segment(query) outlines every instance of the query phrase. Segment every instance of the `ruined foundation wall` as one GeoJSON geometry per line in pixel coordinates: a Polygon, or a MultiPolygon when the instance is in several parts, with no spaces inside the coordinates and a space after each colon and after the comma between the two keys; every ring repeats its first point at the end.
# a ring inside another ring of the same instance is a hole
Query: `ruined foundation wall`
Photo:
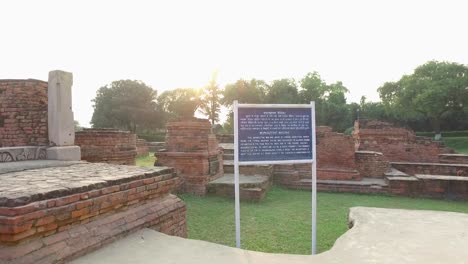
{"type": "Polygon", "coordinates": [[[223,175],[223,154],[218,145],[216,137],[212,132],[210,122],[206,119],[199,119],[193,118],[182,121],[176,121],[168,122],[166,127],[167,131],[166,135],[165,150],[155,154],[157,158],[155,166],[165,166],[174,167],[177,173],[182,179],[181,187],[179,191],[199,195],[205,195],[207,190],[206,186],[208,182],[223,175]]]}
{"type": "Polygon", "coordinates": [[[113,129],[85,129],[82,131],[75,133],[75,144],[81,147],[81,159],[90,162],[100,162],[124,165],[135,165],[135,158],[137,154],[136,141],[136,135],[130,132],[113,129]]]}
{"type": "Polygon", "coordinates": [[[356,151],[355,156],[358,170],[363,177],[383,178],[385,173],[390,170],[390,165],[387,159],[383,154],[379,152],[369,151],[356,151]]]}
{"type": "MultiPolygon", "coordinates": [[[[357,169],[358,167],[355,160],[355,149],[352,137],[339,133],[333,132],[331,127],[319,126],[316,131],[317,147],[317,179],[324,180],[359,180],[362,178],[357,169]]],[[[283,164],[281,165],[274,165],[274,182],[291,187],[300,179],[311,179],[311,164],[283,164]]]]}
{"type": "Polygon", "coordinates": [[[48,109],[47,82],[31,79],[25,80],[0,80],[0,147],[31,146],[44,146],[48,145],[47,113],[48,109]]]}
{"type": "MultiPolygon", "coordinates": [[[[82,173],[92,176],[99,175],[99,184],[86,183],[82,180],[78,183],[70,181],[75,187],[62,191],[67,193],[40,191],[42,196],[35,195],[24,199],[0,199],[0,263],[63,263],[69,260],[90,252],[131,232],[144,228],[151,228],[166,234],[186,237],[186,231],[185,205],[181,199],[169,193],[175,189],[179,180],[172,169],[164,168],[157,171],[152,171],[141,169],[137,172],[129,167],[124,166],[120,168],[105,164],[85,164],[62,169],[62,179],[74,169],[77,177],[85,178],[82,173]]],[[[18,177],[24,178],[27,172],[18,172],[18,177]]],[[[37,172],[33,177],[41,177],[41,172],[37,172]]]]}
{"type": "Polygon", "coordinates": [[[433,141],[429,138],[421,137],[417,137],[413,131],[405,128],[397,127],[389,123],[376,120],[356,120],[353,134],[356,144],[356,150],[381,152],[391,161],[422,162],[439,162],[438,154],[453,153],[453,150],[445,147],[442,142],[437,142],[433,141]]]}

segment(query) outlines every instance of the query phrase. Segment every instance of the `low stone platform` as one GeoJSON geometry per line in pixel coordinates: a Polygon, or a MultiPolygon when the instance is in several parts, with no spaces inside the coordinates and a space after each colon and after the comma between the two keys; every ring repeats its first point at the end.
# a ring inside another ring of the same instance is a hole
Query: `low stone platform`
{"type": "MultiPolygon", "coordinates": [[[[383,179],[373,178],[364,178],[360,181],[348,180],[317,180],[317,191],[336,192],[366,193],[373,193],[386,194],[388,191],[388,186],[387,182],[383,179]]],[[[290,185],[286,184],[282,185],[286,187],[292,189],[311,190],[312,183],[312,179],[301,179],[301,180],[293,182],[290,185]]]]}
{"type": "MultiPolygon", "coordinates": [[[[170,193],[177,185],[179,181],[172,168],[164,167],[153,167],[149,168],[97,163],[68,163],[62,162],[53,166],[47,161],[30,166],[28,170],[4,172],[0,174],[0,263],[60,263],[89,252],[120,237],[144,227],[149,227],[170,235],[186,236],[185,205],[180,199],[170,193]]],[[[2,163],[1,167],[8,167],[8,163],[2,163]]]]}
{"type": "Polygon", "coordinates": [[[272,254],[238,249],[207,242],[167,236],[149,229],[145,229],[107,246],[93,253],[75,260],[70,264],[83,264],[87,263],[102,264],[112,263],[117,264],[131,263],[138,264],[163,263],[174,263],[195,264],[216,263],[235,264],[248,263],[267,264],[346,263],[352,264],[379,263],[389,264],[400,263],[465,263],[468,258],[468,237],[465,232],[468,228],[468,214],[445,212],[356,207],[350,209],[348,222],[351,229],[339,238],[330,250],[314,256],[304,255],[272,254]]]}
{"type": "MultiPolygon", "coordinates": [[[[239,177],[240,199],[248,201],[261,201],[265,196],[266,192],[269,188],[271,184],[270,177],[263,175],[252,175],[240,174],[239,177]]],[[[223,174],[225,175],[215,180],[210,182],[207,187],[209,193],[221,196],[234,197],[234,174],[223,174]]]]}

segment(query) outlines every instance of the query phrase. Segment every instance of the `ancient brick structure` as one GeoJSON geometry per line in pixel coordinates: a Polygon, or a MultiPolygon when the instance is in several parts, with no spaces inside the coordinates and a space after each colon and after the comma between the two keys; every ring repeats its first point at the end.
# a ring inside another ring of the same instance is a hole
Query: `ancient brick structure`
{"type": "Polygon", "coordinates": [[[355,160],[357,165],[357,169],[363,177],[382,178],[384,177],[384,174],[390,170],[390,165],[386,157],[382,153],[373,151],[355,151],[355,160]]]}
{"type": "Polygon", "coordinates": [[[148,156],[149,154],[149,149],[148,142],[146,140],[142,139],[137,139],[136,144],[137,151],[137,155],[138,157],[143,156],[148,156]]]}
{"type": "Polygon", "coordinates": [[[216,137],[212,132],[210,122],[205,119],[198,119],[194,118],[189,120],[168,122],[166,128],[166,147],[165,151],[158,152],[155,154],[157,158],[156,165],[162,165],[176,168],[177,174],[183,179],[180,191],[200,195],[206,194],[206,187],[208,182],[223,175],[223,162],[222,152],[218,145],[216,137]]]}
{"type": "MultiPolygon", "coordinates": [[[[355,149],[353,139],[349,136],[334,132],[330,127],[320,126],[316,130],[317,144],[317,178],[323,180],[359,180],[362,178],[357,169],[358,167],[355,161],[355,149]]],[[[292,188],[296,184],[302,184],[297,180],[306,179],[311,179],[311,164],[290,164],[286,165],[274,165],[274,181],[292,188]]]]}
{"type": "Polygon", "coordinates": [[[440,163],[457,164],[468,164],[468,155],[466,154],[440,154],[439,157],[439,161],[440,163]]]}
{"type": "Polygon", "coordinates": [[[77,145],[81,147],[81,159],[90,162],[101,162],[126,165],[135,165],[135,158],[137,154],[136,141],[136,134],[126,131],[122,131],[114,129],[85,129],[75,133],[75,140],[77,145]]]}
{"type": "Polygon", "coordinates": [[[47,82],[38,80],[29,79],[25,80],[0,80],[0,147],[29,146],[48,146],[47,112],[48,106],[47,82]]]}
{"type": "Polygon", "coordinates": [[[427,162],[439,162],[438,154],[453,153],[453,151],[444,147],[443,143],[433,141],[429,138],[417,137],[414,132],[408,129],[395,126],[389,123],[376,120],[356,120],[354,128],[353,136],[355,140],[357,150],[382,152],[389,161],[427,162]]]}
{"type": "Polygon", "coordinates": [[[172,169],[164,168],[144,168],[105,164],[78,163],[70,166],[37,169],[28,171],[11,172],[0,175],[0,241],[0,263],[62,263],[94,250],[131,232],[146,227],[152,228],[167,234],[186,237],[185,206],[181,200],[170,193],[177,185],[178,179],[172,169]]]}

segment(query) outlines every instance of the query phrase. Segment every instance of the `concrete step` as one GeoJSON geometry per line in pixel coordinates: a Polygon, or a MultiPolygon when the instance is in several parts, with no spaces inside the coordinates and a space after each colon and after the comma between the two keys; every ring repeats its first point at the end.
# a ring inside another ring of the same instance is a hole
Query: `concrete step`
{"type": "MultiPolygon", "coordinates": [[[[350,180],[317,180],[317,191],[340,192],[363,193],[388,193],[388,184],[385,179],[371,178],[364,178],[360,181],[350,180]]],[[[312,180],[310,179],[302,179],[296,182],[292,182],[288,184],[281,184],[287,188],[296,189],[311,190],[312,180]]]]}
{"type": "MultiPolygon", "coordinates": [[[[266,192],[271,185],[270,177],[263,175],[253,175],[239,174],[240,200],[251,201],[261,201],[265,196],[266,192]]],[[[227,197],[234,197],[234,174],[225,174],[221,177],[208,183],[207,188],[209,194],[212,194],[227,197]]]]}
{"type": "MultiPolygon", "coordinates": [[[[254,175],[262,175],[271,176],[273,172],[273,166],[271,165],[240,165],[239,167],[239,171],[241,174],[254,175]]],[[[232,160],[224,160],[223,163],[223,167],[224,173],[234,173],[234,161],[232,160]]]]}

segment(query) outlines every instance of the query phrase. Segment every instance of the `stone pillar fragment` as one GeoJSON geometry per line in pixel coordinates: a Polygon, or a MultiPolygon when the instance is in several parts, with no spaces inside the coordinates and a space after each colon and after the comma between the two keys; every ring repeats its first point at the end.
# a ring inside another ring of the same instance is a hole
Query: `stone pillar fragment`
{"type": "Polygon", "coordinates": [[[74,119],[72,109],[72,90],[73,78],[72,73],[57,70],[49,72],[48,87],[48,128],[49,142],[52,147],[47,150],[47,155],[48,159],[68,160],[80,160],[80,149],[78,146],[74,146],[75,133],[74,128],[74,119]]]}

